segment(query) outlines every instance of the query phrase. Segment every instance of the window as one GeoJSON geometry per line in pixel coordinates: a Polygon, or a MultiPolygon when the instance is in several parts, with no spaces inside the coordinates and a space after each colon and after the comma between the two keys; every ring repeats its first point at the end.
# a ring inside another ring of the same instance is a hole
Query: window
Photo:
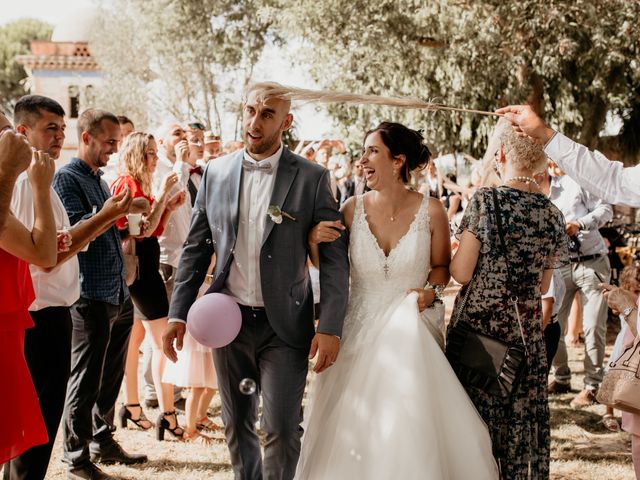
{"type": "Polygon", "coordinates": [[[78,118],[79,114],[80,104],[80,94],[78,86],[68,86],[69,102],[70,100],[69,107],[69,114],[70,118],[78,118]]]}

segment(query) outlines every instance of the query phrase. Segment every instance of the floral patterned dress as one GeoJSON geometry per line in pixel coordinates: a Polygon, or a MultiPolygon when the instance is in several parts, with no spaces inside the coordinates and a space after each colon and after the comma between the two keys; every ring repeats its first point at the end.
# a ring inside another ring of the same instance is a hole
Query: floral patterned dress
{"type": "MultiPolygon", "coordinates": [[[[466,321],[478,331],[511,343],[523,343],[514,307],[507,301],[511,293],[519,296],[519,312],[529,355],[522,380],[508,399],[498,398],[473,387],[466,387],[467,392],[489,428],[495,455],[505,479],[544,479],[549,477],[550,440],[549,411],[547,397],[547,364],[542,325],[540,282],[545,269],[556,268],[568,262],[567,237],[565,233],[563,215],[543,194],[526,192],[503,186],[496,188],[508,258],[506,260],[500,247],[492,191],[488,188],[479,189],[469,203],[457,233],[460,236],[465,229],[474,234],[481,243],[481,250],[466,306],[458,319],[466,321]],[[507,289],[507,260],[514,285],[507,289]]],[[[460,302],[464,294],[464,290],[458,294],[452,319],[457,319],[460,302]]]]}

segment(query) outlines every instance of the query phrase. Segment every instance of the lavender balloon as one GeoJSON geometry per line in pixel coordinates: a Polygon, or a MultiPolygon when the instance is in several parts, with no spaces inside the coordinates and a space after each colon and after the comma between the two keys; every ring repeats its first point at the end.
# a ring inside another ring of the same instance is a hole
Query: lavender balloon
{"type": "Polygon", "coordinates": [[[219,293],[212,293],[203,296],[194,302],[187,315],[187,328],[192,337],[201,344],[213,348],[219,348],[227,345],[235,339],[241,329],[241,313],[238,304],[229,296],[219,293]]]}

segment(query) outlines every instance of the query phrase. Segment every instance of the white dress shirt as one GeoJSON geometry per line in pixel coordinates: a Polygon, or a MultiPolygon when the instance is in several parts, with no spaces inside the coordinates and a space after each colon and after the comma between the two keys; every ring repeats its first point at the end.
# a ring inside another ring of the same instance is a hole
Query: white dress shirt
{"type": "Polygon", "coordinates": [[[553,275],[548,290],[541,298],[543,299],[552,298],[554,302],[551,315],[553,316],[557,315],[563,302],[566,291],[566,287],[564,279],[560,269],[557,268],[553,270],[553,275]]]}
{"type": "Polygon", "coordinates": [[[189,177],[189,165],[183,162],[178,162],[172,163],[161,150],[158,154],[159,157],[156,169],[153,175],[153,187],[154,195],[157,199],[162,189],[165,177],[173,171],[177,173],[180,181],[170,191],[169,198],[181,190],[187,192],[187,198],[183,204],[174,211],[166,225],[163,234],[158,239],[161,251],[160,256],[160,262],[177,268],[182,251],[183,245],[188,235],[192,209],[187,188],[187,184],[189,177]]]}
{"type": "MultiPolygon", "coordinates": [[[[48,273],[36,266],[30,264],[30,269],[36,298],[29,308],[30,311],[36,311],[49,307],[69,307],[80,297],[79,262],[75,255],[48,273]]],[[[11,203],[11,210],[16,217],[28,230],[32,230],[35,220],[32,188],[27,173],[23,172],[19,177],[14,187],[11,203]]],[[[56,229],[70,228],[70,222],[64,206],[55,190],[50,188],[51,200],[56,229]]]]}
{"type": "Polygon", "coordinates": [[[604,155],[597,151],[589,151],[588,148],[573,141],[560,133],[556,133],[545,147],[545,153],[563,170],[583,187],[597,197],[610,204],[624,204],[635,208],[640,207],[640,165],[625,168],[622,163],[608,160],[604,155]]]}
{"type": "Polygon", "coordinates": [[[563,214],[567,222],[576,220],[582,227],[577,235],[580,241],[580,256],[599,254],[608,255],[608,249],[598,230],[614,217],[612,207],[584,189],[573,179],[565,175],[560,177],[551,177],[549,199],[563,214]]]}
{"type": "Polygon", "coordinates": [[[259,170],[244,169],[242,177],[239,198],[239,210],[237,238],[233,254],[233,260],[225,285],[224,292],[235,298],[238,303],[255,307],[264,306],[261,284],[260,265],[260,254],[267,216],[267,211],[275,183],[277,169],[283,149],[282,143],[276,153],[258,163],[244,150],[244,160],[251,163],[263,165],[268,162],[273,170],[269,173],[259,170]]]}

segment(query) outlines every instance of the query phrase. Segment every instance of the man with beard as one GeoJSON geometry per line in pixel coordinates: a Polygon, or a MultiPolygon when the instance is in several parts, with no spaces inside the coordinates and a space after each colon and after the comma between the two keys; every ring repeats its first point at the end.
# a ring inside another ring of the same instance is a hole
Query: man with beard
{"type": "Polygon", "coordinates": [[[313,298],[307,265],[307,236],[314,225],[323,220],[337,221],[341,217],[331,191],[328,171],[289,151],[282,143],[282,135],[291,125],[290,102],[269,95],[270,84],[254,84],[247,90],[243,104],[244,151],[219,158],[207,165],[193,212],[190,229],[176,276],[175,289],[169,312],[170,323],[164,335],[164,351],[174,363],[177,358],[172,342],[181,350],[186,326],[187,312],[196,298],[213,254],[218,255],[210,292],[224,292],[239,304],[243,324],[238,335],[229,345],[213,350],[222,402],[222,417],[236,479],[292,479],[299,456],[302,431],[301,403],[306,381],[309,354],[318,356],[314,371],[321,372],[330,367],[337,357],[347,301],[349,269],[345,234],[334,242],[320,244],[321,315],[316,333],[313,322],[313,298]],[[266,435],[263,460],[255,425],[260,394],[263,402],[262,429],[266,435]],[[244,378],[254,379],[257,393],[240,391],[239,385],[244,378]]]}
{"type": "MultiPolygon", "coordinates": [[[[112,225],[123,213],[118,202],[123,196],[110,198],[96,215],[70,227],[69,218],[60,199],[52,187],[51,200],[59,241],[59,250],[55,267],[44,270],[32,265],[30,268],[37,300],[28,308],[35,326],[25,332],[25,355],[38,397],[39,403],[47,429],[49,440],[46,444],[34,447],[9,462],[4,471],[5,480],[44,478],[62,414],[70,369],[72,325],[70,307],[80,296],[79,264],[76,254],[86,247],[88,243],[112,225]],[[70,238],[71,244],[65,243],[65,238],[70,238]]],[[[18,101],[14,109],[14,116],[17,131],[25,136],[33,148],[45,152],[54,160],[58,159],[65,137],[64,110],[55,100],[37,95],[26,95],[18,101]]],[[[25,172],[17,180],[11,204],[12,211],[27,229],[31,230],[35,221],[33,190],[28,176],[25,172]]]]}
{"type": "MultiPolygon", "coordinates": [[[[72,330],[71,374],[66,394],[63,428],[64,461],[69,465],[67,478],[101,480],[113,478],[100,470],[93,462],[130,464],[146,462],[147,456],[126,453],[113,437],[114,408],[124,373],[124,367],[130,332],[133,321],[133,307],[125,281],[124,266],[120,234],[114,225],[110,224],[107,229],[92,242],[87,250],[78,254],[81,275],[79,299],[71,306],[72,330]]],[[[57,172],[53,185],[64,205],[72,225],[95,216],[105,208],[110,197],[108,186],[101,178],[101,168],[106,165],[111,154],[116,153],[121,133],[117,117],[103,110],[87,109],[78,118],[79,155],[57,172]]],[[[131,192],[126,191],[118,203],[119,217],[128,214],[132,204],[131,192]]]]}

